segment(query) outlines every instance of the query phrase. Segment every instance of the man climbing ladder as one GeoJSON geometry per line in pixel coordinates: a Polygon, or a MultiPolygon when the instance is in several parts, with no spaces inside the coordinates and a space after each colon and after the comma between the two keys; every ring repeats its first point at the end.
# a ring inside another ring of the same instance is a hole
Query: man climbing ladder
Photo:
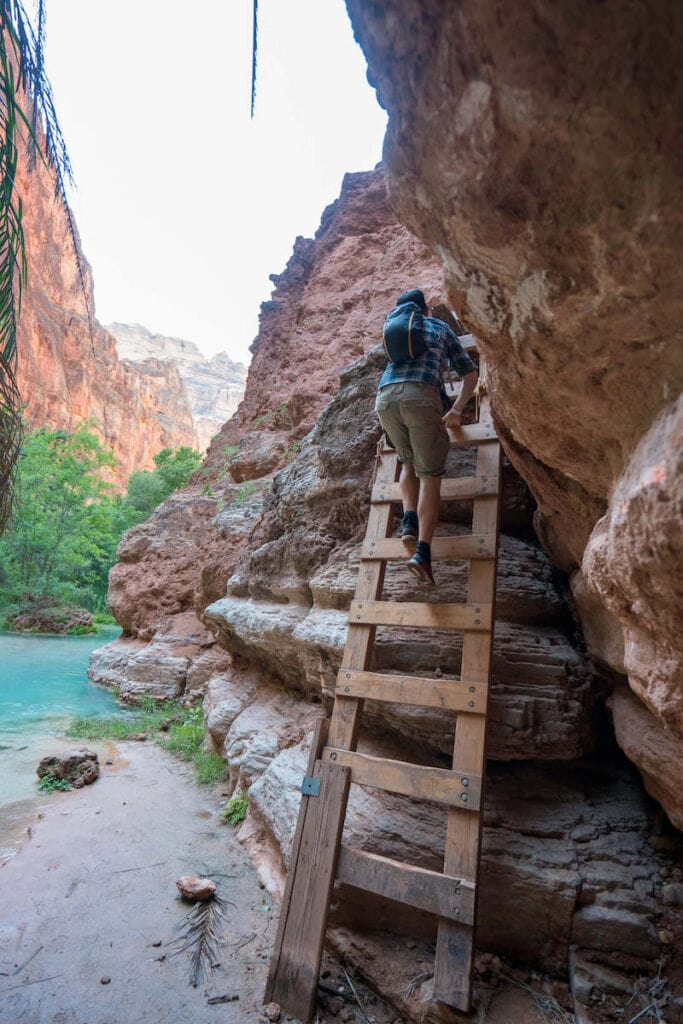
{"type": "Polygon", "coordinates": [[[418,540],[416,551],[407,566],[423,583],[435,586],[431,562],[431,543],[439,514],[441,482],[444,473],[449,444],[447,429],[460,426],[461,414],[476,388],[479,372],[449,326],[443,320],[427,316],[428,309],[422,290],[412,289],[399,296],[396,307],[386,317],[384,334],[385,350],[389,361],[379,383],[376,411],[388,438],[402,465],[400,480],[403,514],[402,536],[404,540],[418,540]],[[443,375],[448,359],[463,382],[461,393],[450,409],[445,410],[449,403],[445,393],[443,375]],[[410,342],[403,347],[402,332],[410,334],[410,342]]]}
{"type": "Polygon", "coordinates": [[[501,469],[500,445],[491,420],[489,398],[483,395],[477,424],[451,429],[449,447],[477,446],[476,475],[444,479],[440,501],[472,501],[472,533],[434,537],[432,557],[470,563],[466,603],[432,603],[382,600],[386,563],[410,560],[410,549],[401,537],[394,537],[394,513],[405,492],[396,477],[403,471],[393,449],[383,448],[378,461],[355,595],[350,607],[348,632],[331,717],[318,721],[302,786],[302,799],[265,996],[302,1021],[310,1021],[316,1011],[318,978],[334,881],[410,906],[435,917],[438,927],[432,995],[432,1019],[447,1019],[449,1007],[470,1010],[483,799],[486,722],[493,628],[501,469]],[[341,843],[350,785],[366,786],[445,805],[447,819],[442,872],[400,862],[341,843]],[[357,750],[365,699],[437,709],[455,718],[455,740],[451,769],[374,756],[357,750]],[[419,677],[376,668],[373,659],[376,626],[455,631],[463,634],[460,676],[444,677],[439,671],[419,677]]]}

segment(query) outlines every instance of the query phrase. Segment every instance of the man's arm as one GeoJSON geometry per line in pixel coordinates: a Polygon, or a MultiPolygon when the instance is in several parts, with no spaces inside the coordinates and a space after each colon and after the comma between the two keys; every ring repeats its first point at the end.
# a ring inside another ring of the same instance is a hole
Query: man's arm
{"type": "Polygon", "coordinates": [[[472,396],[476,388],[478,380],[478,371],[475,369],[465,374],[462,380],[462,386],[460,394],[450,410],[444,415],[443,420],[446,427],[456,427],[460,426],[462,412],[472,396]]]}

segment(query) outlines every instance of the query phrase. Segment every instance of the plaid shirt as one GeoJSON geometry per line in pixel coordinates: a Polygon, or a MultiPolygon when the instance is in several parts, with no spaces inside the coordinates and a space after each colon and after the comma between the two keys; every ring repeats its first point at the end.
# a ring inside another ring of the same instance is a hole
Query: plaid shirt
{"type": "Polygon", "coordinates": [[[448,325],[438,319],[425,316],[423,320],[423,335],[428,347],[422,355],[416,358],[388,364],[379,382],[379,390],[390,384],[406,382],[414,382],[433,385],[443,390],[443,373],[449,358],[457,374],[462,377],[477,368],[448,325]]]}

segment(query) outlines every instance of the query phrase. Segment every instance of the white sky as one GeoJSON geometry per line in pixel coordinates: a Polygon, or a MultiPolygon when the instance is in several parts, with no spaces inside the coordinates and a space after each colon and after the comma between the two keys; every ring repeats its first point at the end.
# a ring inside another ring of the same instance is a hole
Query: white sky
{"type": "Polygon", "coordinates": [[[117,0],[47,0],[47,68],[78,186],[71,198],[86,257],[94,269],[96,314],[100,322],[140,323],[155,332],[194,341],[209,356],[221,350],[246,363],[256,330],[259,306],[273,291],[267,275],[283,271],[297,235],[312,236],[325,206],[338,196],[344,172],[370,169],[379,161],[386,120],[367,81],[365,59],[353,36],[343,0],[260,0],[256,118],[249,120],[252,0],[117,0]]]}

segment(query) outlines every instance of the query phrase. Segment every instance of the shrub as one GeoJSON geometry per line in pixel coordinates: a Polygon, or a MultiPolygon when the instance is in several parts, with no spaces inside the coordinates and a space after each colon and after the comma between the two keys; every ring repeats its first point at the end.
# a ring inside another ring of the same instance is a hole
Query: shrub
{"type": "Polygon", "coordinates": [[[38,785],[39,790],[47,793],[51,793],[55,791],[61,791],[66,792],[72,789],[70,783],[65,779],[59,778],[51,773],[48,773],[39,780],[38,785]]]}
{"type": "Polygon", "coordinates": [[[221,813],[221,819],[232,826],[236,826],[244,820],[248,809],[248,795],[245,791],[233,796],[226,804],[221,813]]]}

